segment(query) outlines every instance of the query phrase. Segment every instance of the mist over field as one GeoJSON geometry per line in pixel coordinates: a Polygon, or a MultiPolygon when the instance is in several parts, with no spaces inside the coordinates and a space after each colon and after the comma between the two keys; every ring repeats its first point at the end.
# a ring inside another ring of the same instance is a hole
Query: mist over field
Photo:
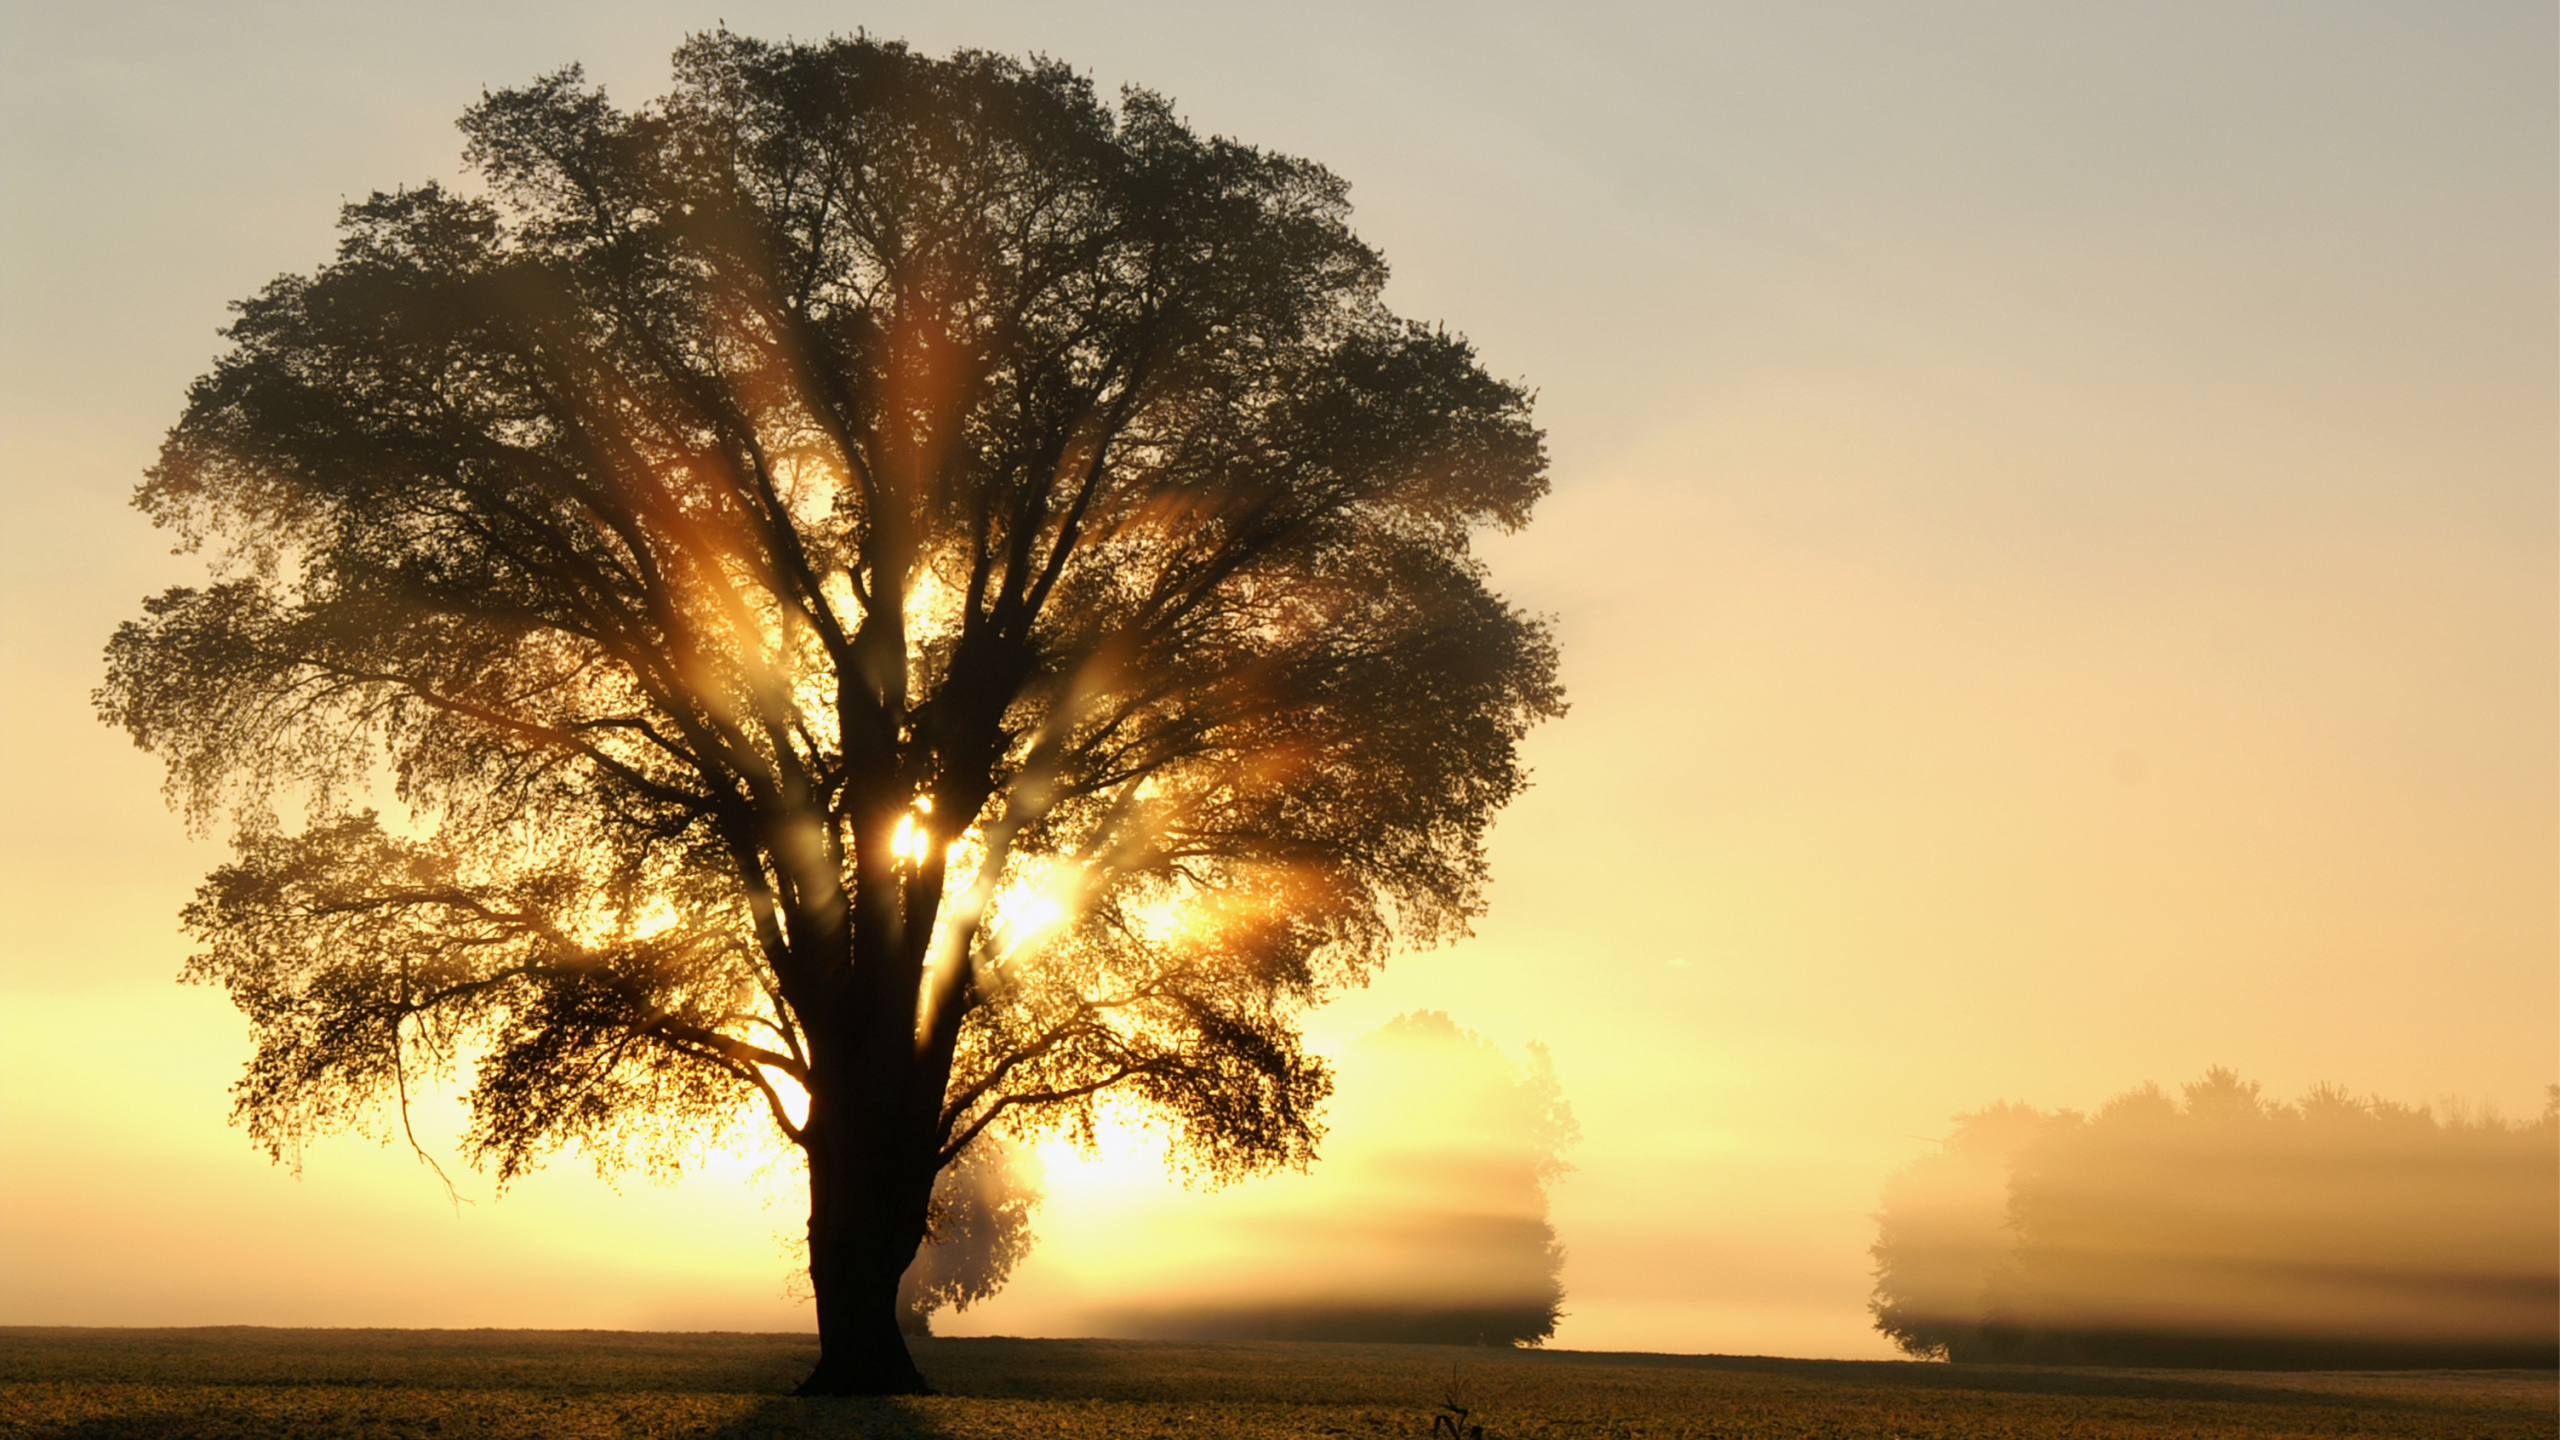
{"type": "Polygon", "coordinates": [[[2560,1091],[2533,1122],[2433,1112],[2320,1086],[2294,1103],[2271,1102],[2230,1070],[2216,1069],[2174,1098],[2149,1084],[2118,1096],[2092,1116],[2003,1103],[1961,1117],[1941,1150],[1902,1169],[1887,1182],[1876,1247],[1878,1325],[1908,1352],[1957,1359],[2124,1363],[2551,1366],[2560,1337],[2560,1091]]]}
{"type": "MultiPolygon", "coordinates": [[[[936,1318],[938,1332],[1010,1331],[1014,1326],[1132,1338],[1394,1340],[1466,1344],[1536,1342],[1552,1334],[1569,1286],[1567,1243],[1549,1221],[1549,1189],[1564,1177],[1577,1127],[1552,1063],[1534,1043],[1518,1058],[1433,1010],[1401,1015],[1341,1048],[1320,1160],[1305,1173],[1283,1173],[1206,1194],[1135,1190],[1117,1201],[1070,1194],[1061,1214],[1033,1217],[1042,1244],[1025,1269],[1026,1291],[1001,1295],[984,1310],[936,1318]],[[1100,1235],[1078,1228],[1097,1219],[1110,1227],[1100,1235]]],[[[1051,1180],[1074,1184],[1077,1167],[1053,1163],[1051,1180]]]]}
{"type": "Polygon", "coordinates": [[[1152,1292],[1143,1304],[1106,1308],[1096,1315],[1098,1333],[1148,1338],[1397,1340],[1496,1344],[1541,1340],[1552,1334],[1563,1297],[1564,1252],[1548,1219],[1547,1186],[1562,1175],[1575,1124],[1544,1049],[1533,1045],[1524,1065],[1436,1010],[1404,1015],[1353,1043],[1342,1057],[1324,1157],[1302,1184],[1273,1186],[1265,1204],[1248,1206],[1232,1220],[1229,1238],[1190,1278],[1152,1292]]]}

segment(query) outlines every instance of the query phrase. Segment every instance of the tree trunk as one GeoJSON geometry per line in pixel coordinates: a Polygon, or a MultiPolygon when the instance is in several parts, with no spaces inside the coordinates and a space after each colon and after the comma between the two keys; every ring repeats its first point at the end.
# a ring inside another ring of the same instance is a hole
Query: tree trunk
{"type": "Polygon", "coordinates": [[[809,1272],[819,1325],[820,1355],[816,1368],[794,1392],[801,1395],[880,1395],[933,1393],[914,1364],[898,1322],[897,1289],[924,1236],[924,1206],[905,1204],[906,1191],[892,1146],[852,1146],[817,1130],[814,1104],[808,1150],[810,1183],[809,1272]]]}

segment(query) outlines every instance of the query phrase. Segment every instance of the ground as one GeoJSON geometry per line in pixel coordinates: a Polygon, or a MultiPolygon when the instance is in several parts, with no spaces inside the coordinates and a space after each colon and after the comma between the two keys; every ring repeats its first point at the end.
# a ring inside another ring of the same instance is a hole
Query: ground
{"type": "Polygon", "coordinates": [[[2560,1430],[2560,1377],[2549,1371],[2368,1373],[2116,1371],[1475,1349],[1427,1346],[942,1339],[919,1342],[918,1363],[944,1395],[888,1401],[794,1401],[784,1393],[815,1356],[809,1335],[257,1329],[95,1330],[0,1328],[0,1439],[135,1437],[699,1437],[1140,1437],[1427,1436],[1453,1393],[1490,1440],[1542,1437],[1770,1437],[2004,1437],[2555,1436],[2560,1430]]]}

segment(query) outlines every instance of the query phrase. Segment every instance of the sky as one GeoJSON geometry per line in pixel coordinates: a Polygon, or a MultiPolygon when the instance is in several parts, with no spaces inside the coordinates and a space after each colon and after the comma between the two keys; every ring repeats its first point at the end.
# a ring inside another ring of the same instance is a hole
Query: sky
{"type": "MultiPolygon", "coordinates": [[[[1890,1354],[1864,1310],[1884,1179],[1991,1101],[2090,1110],[2129,1086],[2231,1066],[2280,1097],[2326,1082],[2400,1101],[2535,1113],[2560,1069],[2560,542],[2554,539],[2560,405],[2560,44],[2548,4],[1302,5],[665,3],[7,4],[0,6],[0,800],[0,1323],[806,1327],[777,1236],[799,1223],[777,1169],[725,1155],[673,1187],[560,1164],[502,1196],[463,1172],[457,1201],[405,1149],[355,1137],[274,1167],[223,1119],[247,1034],[220,994],[179,986],[178,908],[223,848],[165,811],[153,763],[89,712],[106,635],[191,565],[125,503],[236,298],[326,257],[340,202],[459,170],[453,119],[482,93],[578,61],[626,105],[658,94],[676,41],[715,22],[768,38],[849,31],[1056,58],[1170,95],[1196,127],[1321,161],[1351,182],[1355,226],[1394,266],[1390,304],[1470,336],[1489,368],[1536,390],[1555,489],[1530,527],[1486,545],[1497,589],[1555,622],[1572,711],[1528,740],[1536,784],[1498,823],[1488,911],[1468,941],[1408,956],[1307,1022],[1326,1051],[1428,1008],[1518,1057],[1541,1041],[1582,1130],[1550,1212],[1567,1253],[1562,1347],[1807,1355],[1890,1354]]],[[[1133,1132],[1090,1161],[1049,1154],[1041,1246],[1004,1292],[946,1328],[1072,1334],[1185,1236],[1203,1267],[1290,1178],[1213,1194],[1181,1189],[1133,1132]]]]}

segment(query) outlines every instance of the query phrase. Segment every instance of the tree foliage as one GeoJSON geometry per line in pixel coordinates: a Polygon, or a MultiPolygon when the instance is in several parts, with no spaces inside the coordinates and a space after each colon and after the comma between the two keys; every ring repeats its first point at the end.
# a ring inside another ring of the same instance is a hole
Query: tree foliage
{"type": "MultiPolygon", "coordinates": [[[[1516,742],[1561,705],[1546,631],[1490,593],[1470,535],[1524,522],[1546,479],[1525,391],[1487,375],[1463,339],[1398,319],[1379,300],[1385,266],[1348,228],[1345,185],[1316,164],[1193,133],[1161,96],[1129,90],[1114,107],[1065,66],[964,52],[939,60],[864,38],[778,46],[719,32],[686,42],[667,98],[626,112],[570,70],[486,98],[462,119],[476,191],[431,184],[349,204],[335,260],[246,300],[137,497],[145,512],[209,556],[210,581],[157,596],[111,642],[101,712],[167,761],[173,801],[240,838],[186,916],[205,944],[189,974],[232,990],[257,1034],[237,1113],[279,1154],[454,1065],[470,1067],[471,1153],[511,1177],[564,1143],[604,1153],[753,1103],[810,1156],[821,1331],[828,1329],[826,1213],[912,1254],[934,1175],[988,1128],[1089,1127],[1099,1096],[1126,1096],[1170,1119],[1184,1161],[1215,1177],[1310,1157],[1326,1082],[1290,1017],[1371,972],[1395,944],[1450,937],[1480,905],[1485,825],[1525,781],[1516,742]]],[[[884,1252],[859,1266],[885,1318],[884,1252]]]]}

